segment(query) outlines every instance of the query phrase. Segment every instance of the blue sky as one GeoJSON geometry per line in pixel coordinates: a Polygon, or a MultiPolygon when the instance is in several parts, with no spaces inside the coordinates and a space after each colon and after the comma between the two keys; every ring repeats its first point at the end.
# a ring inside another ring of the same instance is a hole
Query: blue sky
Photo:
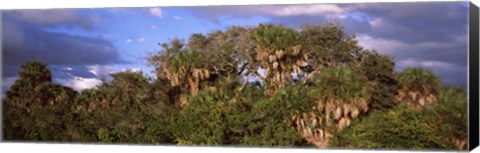
{"type": "Polygon", "coordinates": [[[2,90],[7,89],[15,81],[19,66],[26,61],[36,59],[42,60],[49,65],[54,75],[55,82],[80,90],[93,87],[100,83],[99,78],[106,77],[110,73],[123,71],[127,69],[140,70],[154,76],[152,72],[153,68],[148,66],[146,62],[147,53],[160,50],[158,44],[173,38],[186,38],[193,33],[206,33],[227,28],[234,25],[253,26],[263,23],[280,24],[298,29],[302,24],[320,24],[339,20],[349,34],[356,34],[360,45],[369,49],[377,49],[380,53],[389,55],[395,58],[397,71],[409,66],[416,66],[430,69],[442,78],[444,84],[467,87],[467,52],[468,2],[421,2],[417,3],[383,3],[292,5],[213,6],[191,7],[114,8],[36,10],[18,10],[2,11],[2,47],[3,59],[2,90]]]}

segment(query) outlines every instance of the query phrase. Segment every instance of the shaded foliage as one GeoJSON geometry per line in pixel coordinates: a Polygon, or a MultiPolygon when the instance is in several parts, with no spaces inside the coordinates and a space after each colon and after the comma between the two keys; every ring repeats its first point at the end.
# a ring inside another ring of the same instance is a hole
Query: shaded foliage
{"type": "Polygon", "coordinates": [[[352,127],[348,128],[340,134],[336,135],[334,140],[332,146],[336,146],[354,148],[373,148],[378,149],[382,148],[387,149],[437,149],[452,148],[452,145],[445,144],[442,140],[441,134],[436,129],[434,126],[428,124],[422,115],[421,111],[412,109],[404,105],[402,105],[386,112],[380,111],[371,113],[368,117],[360,120],[355,120],[352,127]]]}
{"type": "Polygon", "coordinates": [[[19,79],[15,81],[11,88],[7,93],[5,98],[3,101],[3,125],[2,129],[4,134],[4,139],[19,141],[23,140],[46,141],[64,141],[68,139],[63,131],[57,131],[58,129],[62,129],[68,124],[61,120],[65,118],[68,119],[68,112],[64,111],[71,104],[71,100],[76,96],[76,92],[69,88],[58,85],[51,82],[51,74],[46,65],[38,61],[32,61],[22,65],[19,75],[19,79]]]}
{"type": "Polygon", "coordinates": [[[398,80],[400,84],[400,88],[398,91],[397,100],[398,100],[410,106],[415,107],[420,107],[437,103],[438,99],[439,92],[441,87],[440,79],[434,75],[432,71],[426,69],[420,68],[406,68],[405,70],[397,75],[398,80]]]}
{"type": "Polygon", "coordinates": [[[403,149],[407,148],[414,149],[466,149],[467,141],[467,121],[466,93],[460,89],[452,88],[442,89],[438,105],[430,106],[420,110],[409,107],[404,104],[401,104],[393,109],[386,111],[379,111],[373,112],[366,117],[353,121],[353,126],[340,133],[334,137],[332,147],[365,148],[374,148],[403,149]]]}
{"type": "Polygon", "coordinates": [[[440,84],[440,79],[436,76],[429,70],[424,69],[420,68],[406,68],[403,72],[398,74],[398,79],[401,83],[402,86],[411,90],[426,92],[430,92],[437,93],[440,88],[441,82],[440,84]]]}
{"type": "Polygon", "coordinates": [[[364,51],[359,57],[360,61],[357,66],[359,71],[365,75],[366,79],[363,80],[368,81],[372,88],[372,95],[370,101],[370,105],[372,109],[381,110],[387,110],[396,106],[397,102],[395,98],[399,87],[399,84],[395,77],[394,72],[395,63],[393,58],[385,55],[381,55],[375,51],[364,51]]]}
{"type": "Polygon", "coordinates": [[[394,72],[395,62],[391,57],[379,54],[374,50],[367,50],[358,45],[355,35],[348,35],[337,22],[321,25],[307,25],[298,30],[280,25],[266,24],[250,27],[233,26],[223,31],[215,31],[205,34],[192,34],[188,40],[176,39],[160,44],[161,50],[149,56],[148,63],[155,68],[156,78],[149,78],[142,72],[127,71],[111,74],[113,80],[105,82],[95,88],[84,90],[78,93],[69,88],[52,83],[52,75],[47,66],[39,61],[26,62],[21,68],[18,79],[11,87],[3,101],[3,139],[9,141],[45,141],[196,145],[262,146],[340,147],[363,148],[414,149],[467,149],[467,101],[465,92],[455,88],[443,88],[439,80],[431,71],[418,68],[408,68],[399,73],[394,72]]]}
{"type": "Polygon", "coordinates": [[[289,117],[293,111],[304,110],[311,107],[302,97],[307,93],[305,89],[292,88],[279,91],[275,96],[270,99],[262,95],[260,89],[251,86],[246,88],[243,92],[235,96],[234,93],[220,90],[203,92],[191,98],[189,106],[182,111],[179,119],[176,125],[178,128],[176,135],[183,144],[210,145],[234,145],[257,146],[292,146],[307,145],[302,138],[294,129],[289,126],[290,122],[289,117]],[[296,94],[287,94],[292,92],[296,94]],[[190,129],[197,129],[193,131],[190,129]]]}

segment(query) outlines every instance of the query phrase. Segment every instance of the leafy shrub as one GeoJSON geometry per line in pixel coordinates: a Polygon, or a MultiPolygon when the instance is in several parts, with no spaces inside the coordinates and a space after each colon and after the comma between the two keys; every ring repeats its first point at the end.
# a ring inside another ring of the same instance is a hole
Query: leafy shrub
{"type": "Polygon", "coordinates": [[[433,74],[433,72],[429,70],[421,68],[413,68],[409,67],[411,68],[406,68],[403,72],[398,74],[397,78],[402,86],[411,90],[418,91],[422,91],[427,90],[430,92],[437,93],[440,89],[440,87],[441,83],[439,78],[433,74]]]}
{"type": "Polygon", "coordinates": [[[370,113],[368,116],[353,121],[352,126],[337,134],[333,139],[332,147],[364,148],[369,148],[400,149],[450,149],[454,148],[453,143],[446,142],[441,132],[436,124],[430,124],[436,120],[430,120],[424,116],[424,112],[421,110],[413,109],[402,104],[389,111],[378,111],[370,113]]]}
{"type": "Polygon", "coordinates": [[[191,97],[189,105],[183,110],[176,126],[178,129],[176,136],[181,144],[212,145],[236,145],[259,146],[290,146],[307,145],[303,139],[289,124],[288,119],[291,114],[296,111],[301,111],[310,107],[306,103],[304,97],[307,90],[296,91],[297,89],[291,88],[279,91],[271,100],[262,95],[260,90],[253,87],[247,87],[241,94],[236,97],[231,93],[219,90],[215,91],[202,92],[195,96],[191,97]],[[299,94],[288,94],[293,92],[299,92],[299,94]]]}
{"type": "Polygon", "coordinates": [[[283,26],[267,24],[267,25],[260,24],[256,29],[254,32],[253,36],[256,41],[260,46],[267,47],[272,49],[272,51],[281,50],[294,46],[299,42],[299,36],[298,32],[293,29],[284,27],[283,26]]]}

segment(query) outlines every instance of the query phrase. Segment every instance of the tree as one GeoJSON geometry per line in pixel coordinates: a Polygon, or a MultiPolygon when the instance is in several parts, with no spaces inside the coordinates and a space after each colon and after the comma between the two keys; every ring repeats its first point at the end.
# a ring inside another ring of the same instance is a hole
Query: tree
{"type": "Polygon", "coordinates": [[[344,31],[343,27],[338,23],[329,23],[322,25],[304,25],[300,33],[302,46],[307,54],[308,58],[307,62],[310,66],[306,69],[309,74],[305,79],[309,79],[313,77],[318,73],[321,73],[325,69],[330,67],[339,66],[345,66],[352,65],[356,62],[356,58],[363,48],[358,45],[355,35],[347,35],[344,31]]]}
{"type": "MultiPolygon", "coordinates": [[[[207,48],[184,48],[184,44],[180,40],[176,39],[169,43],[172,45],[162,44],[163,50],[160,54],[150,56],[149,63],[157,66],[156,71],[159,79],[165,79],[170,81],[171,86],[175,87],[179,87],[181,91],[185,93],[187,92],[194,95],[201,89],[209,87],[209,82],[213,82],[221,76],[224,77],[229,77],[231,73],[236,73],[236,64],[229,64],[235,60],[230,60],[229,56],[221,50],[214,51],[208,50],[204,50],[207,48]]],[[[200,38],[204,38],[203,36],[198,34],[193,36],[191,42],[194,47],[199,45],[194,45],[200,38]]],[[[203,45],[208,48],[212,46],[204,42],[203,45]]],[[[209,36],[208,39],[212,39],[209,36]]]]}
{"type": "MultiPolygon", "coordinates": [[[[150,83],[150,79],[145,77],[141,71],[138,72],[127,71],[111,74],[114,79],[110,82],[105,82],[97,89],[87,90],[77,97],[77,101],[79,109],[76,111],[84,122],[80,126],[85,128],[79,130],[96,138],[93,140],[109,143],[113,142],[124,143],[159,143],[156,139],[146,136],[145,131],[156,122],[155,116],[170,104],[164,101],[157,101],[156,97],[157,91],[153,90],[154,89],[150,83]]],[[[168,99],[162,98],[158,100],[166,100],[168,99]]]]}
{"type": "Polygon", "coordinates": [[[39,61],[30,61],[28,62],[27,62],[21,66],[21,70],[19,72],[19,79],[23,80],[27,80],[35,85],[40,84],[46,82],[52,82],[52,75],[50,71],[47,67],[47,65],[39,61]]]}
{"type": "Polygon", "coordinates": [[[371,108],[377,110],[387,110],[392,108],[396,106],[398,102],[396,98],[397,92],[399,87],[397,79],[395,78],[395,74],[394,70],[395,64],[394,60],[388,56],[379,54],[376,50],[372,50],[361,51],[358,57],[358,61],[354,67],[359,70],[359,72],[365,75],[366,79],[363,81],[368,81],[372,88],[372,95],[369,100],[371,108]]]}
{"type": "Polygon", "coordinates": [[[425,105],[437,103],[438,99],[437,97],[440,89],[440,79],[436,76],[429,70],[424,69],[420,68],[406,68],[403,72],[397,75],[397,79],[399,80],[400,84],[400,90],[398,90],[398,94],[397,99],[400,101],[405,103],[410,106],[415,107],[420,107],[425,105]]]}
{"type": "Polygon", "coordinates": [[[290,28],[286,28],[282,26],[266,25],[261,24],[257,28],[253,29],[253,34],[252,36],[256,43],[255,49],[253,55],[255,55],[254,60],[249,63],[251,68],[250,73],[256,73],[259,68],[265,70],[265,77],[259,76],[267,87],[268,88],[272,88],[273,92],[269,94],[271,95],[276,89],[284,87],[287,85],[292,84],[293,78],[292,73],[296,73],[299,77],[303,76],[303,70],[300,69],[308,64],[305,61],[307,57],[302,53],[302,50],[300,44],[298,32],[290,28]]]}
{"type": "Polygon", "coordinates": [[[428,70],[419,68],[408,68],[399,73],[394,71],[395,63],[393,59],[374,50],[367,50],[358,45],[355,36],[346,34],[342,26],[337,23],[321,25],[307,25],[298,30],[280,25],[262,24],[252,27],[233,27],[204,34],[194,33],[186,40],[176,39],[160,44],[162,50],[149,56],[148,61],[155,69],[156,78],[147,77],[143,72],[128,71],[110,74],[113,80],[105,81],[95,88],[83,90],[81,94],[52,82],[52,76],[46,65],[38,61],[26,62],[19,73],[19,78],[7,93],[4,100],[3,121],[4,140],[122,143],[136,143],[193,145],[283,146],[333,147],[405,149],[467,149],[467,100],[465,91],[455,88],[442,88],[438,77],[428,70]]]}
{"type": "Polygon", "coordinates": [[[71,100],[76,96],[76,92],[72,88],[65,87],[52,83],[51,73],[45,64],[39,61],[31,61],[22,65],[19,73],[19,77],[7,92],[6,96],[3,102],[3,131],[5,140],[28,140],[51,141],[58,141],[65,140],[65,132],[63,128],[65,124],[62,119],[65,117],[72,102],[71,100]]]}
{"type": "Polygon", "coordinates": [[[180,145],[231,145],[254,146],[306,146],[309,144],[291,126],[290,115],[297,111],[301,112],[314,105],[303,98],[308,90],[306,89],[293,88],[283,89],[273,96],[272,99],[265,97],[259,88],[248,86],[240,93],[234,93],[235,90],[228,90],[204,91],[192,97],[187,107],[181,111],[180,116],[175,125],[177,129],[175,134],[180,145]],[[290,93],[299,93],[297,94],[288,94],[290,93]]]}
{"type": "Polygon", "coordinates": [[[438,104],[430,108],[426,108],[425,111],[426,115],[425,116],[431,124],[435,124],[438,128],[440,132],[447,141],[451,143],[455,144],[456,148],[464,150],[468,148],[468,119],[467,94],[463,89],[459,88],[444,88],[440,90],[438,101],[438,104]]]}
{"type": "Polygon", "coordinates": [[[314,82],[307,97],[316,107],[307,114],[299,114],[294,117],[296,121],[297,130],[303,133],[306,138],[310,139],[310,142],[314,143],[319,147],[326,147],[329,143],[329,138],[335,133],[342,130],[346,127],[350,126],[352,119],[356,118],[363,113],[366,113],[369,109],[369,100],[371,96],[371,85],[361,80],[362,76],[361,74],[348,67],[343,66],[339,66],[327,69],[315,78],[313,78],[314,82]]]}

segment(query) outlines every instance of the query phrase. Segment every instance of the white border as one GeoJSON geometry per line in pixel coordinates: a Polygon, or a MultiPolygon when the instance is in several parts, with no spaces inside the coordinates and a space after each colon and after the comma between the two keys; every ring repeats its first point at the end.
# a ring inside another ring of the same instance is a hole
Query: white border
{"type": "MultiPolygon", "coordinates": [[[[323,3],[358,3],[385,2],[424,2],[433,1],[437,2],[446,1],[467,1],[465,0],[297,0],[293,1],[289,0],[249,0],[235,1],[213,0],[176,0],[168,1],[146,0],[137,0],[133,1],[129,0],[103,0],[99,1],[89,0],[66,0],[62,1],[56,0],[0,0],[0,9],[38,9],[61,8],[90,8],[113,7],[141,7],[164,6],[195,6],[218,5],[245,5],[268,4],[300,4],[323,3]]],[[[476,0],[473,3],[479,4],[476,0]]]]}
{"type": "MultiPolygon", "coordinates": [[[[423,2],[429,0],[340,0],[296,0],[293,2],[290,0],[250,0],[234,1],[212,0],[185,0],[167,1],[145,0],[104,0],[100,1],[86,0],[67,0],[63,1],[53,0],[0,0],[0,10],[19,9],[38,9],[61,8],[92,8],[115,7],[141,7],[164,6],[195,6],[218,5],[245,5],[268,4],[300,4],[323,3],[348,3],[393,2],[423,2]]],[[[374,150],[328,150],[306,149],[280,149],[258,148],[209,147],[183,147],[161,146],[122,145],[105,145],[83,144],[73,144],[23,143],[0,143],[0,147],[3,152],[76,152],[82,153],[87,152],[113,152],[117,153],[128,152],[157,152],[161,151],[172,152],[244,152],[260,152],[264,153],[273,152],[320,152],[359,152],[419,152],[417,151],[396,151],[374,150]]],[[[471,0],[478,6],[480,6],[478,0],[471,0]]],[[[433,0],[436,1],[453,1],[451,0],[433,0]]],[[[1,15],[0,22],[1,24],[1,15]]]]}
{"type": "MultiPolygon", "coordinates": [[[[368,153],[389,152],[395,153],[406,152],[421,152],[419,151],[411,151],[407,150],[403,151],[370,150],[343,150],[321,149],[311,149],[269,148],[251,148],[229,147],[189,147],[167,146],[152,146],[130,145],[113,145],[91,144],[49,144],[43,143],[39,144],[27,143],[0,143],[0,147],[2,151],[11,152],[46,152],[50,153],[54,152],[71,153],[99,152],[106,153],[130,153],[134,152],[138,153],[151,152],[157,152],[161,151],[172,152],[189,152],[200,153],[223,152],[229,152],[234,153],[239,152],[246,153],[244,152],[253,153],[301,153],[316,153],[320,152],[324,153],[334,153],[343,152],[347,153],[362,152],[368,153]]],[[[434,151],[420,151],[423,153],[434,153],[434,151]]]]}

